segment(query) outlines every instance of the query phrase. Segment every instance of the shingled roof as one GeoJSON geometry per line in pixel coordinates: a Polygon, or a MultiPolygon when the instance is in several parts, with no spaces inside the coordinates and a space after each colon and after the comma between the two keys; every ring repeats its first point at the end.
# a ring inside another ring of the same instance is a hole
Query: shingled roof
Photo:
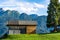
{"type": "Polygon", "coordinates": [[[37,22],[35,21],[29,21],[17,20],[11,20],[6,23],[9,25],[13,25],[11,26],[16,25],[14,26],[18,25],[16,26],[23,25],[37,25],[37,22]]]}

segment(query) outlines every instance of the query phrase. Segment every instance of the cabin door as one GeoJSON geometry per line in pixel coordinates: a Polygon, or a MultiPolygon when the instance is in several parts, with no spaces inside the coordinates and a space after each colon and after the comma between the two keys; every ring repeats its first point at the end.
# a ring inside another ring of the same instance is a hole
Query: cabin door
{"type": "Polygon", "coordinates": [[[20,31],[21,34],[26,34],[26,27],[25,26],[21,26],[20,31]]]}

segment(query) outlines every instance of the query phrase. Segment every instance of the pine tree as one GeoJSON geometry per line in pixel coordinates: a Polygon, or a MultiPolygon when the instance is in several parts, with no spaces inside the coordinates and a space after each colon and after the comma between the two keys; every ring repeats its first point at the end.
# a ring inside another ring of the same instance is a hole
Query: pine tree
{"type": "Polygon", "coordinates": [[[55,7],[54,6],[52,1],[51,0],[49,6],[48,4],[48,9],[47,14],[48,12],[47,21],[47,25],[49,26],[53,26],[54,20],[54,15],[56,11],[55,7]]]}
{"type": "Polygon", "coordinates": [[[50,4],[48,5],[48,9],[47,14],[48,12],[47,21],[47,26],[50,26],[48,27],[54,26],[54,32],[55,30],[56,32],[57,28],[59,17],[57,9],[59,5],[58,2],[58,0],[50,0],[50,4]]]}

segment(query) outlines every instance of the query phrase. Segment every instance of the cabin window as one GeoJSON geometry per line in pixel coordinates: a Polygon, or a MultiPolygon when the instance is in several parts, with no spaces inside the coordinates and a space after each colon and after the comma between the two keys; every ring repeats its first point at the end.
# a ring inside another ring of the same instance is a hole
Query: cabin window
{"type": "Polygon", "coordinates": [[[9,34],[20,34],[20,30],[9,30],[9,34]]]}

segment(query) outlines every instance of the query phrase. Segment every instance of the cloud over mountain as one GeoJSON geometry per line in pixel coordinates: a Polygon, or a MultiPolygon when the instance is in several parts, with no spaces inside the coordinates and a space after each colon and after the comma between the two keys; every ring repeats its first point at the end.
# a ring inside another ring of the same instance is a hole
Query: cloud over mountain
{"type": "MultiPolygon", "coordinates": [[[[26,0],[24,1],[23,1],[19,0],[21,1],[13,0],[9,0],[2,2],[0,5],[1,8],[2,6],[4,10],[9,10],[7,9],[12,10],[16,10],[20,12],[20,13],[24,12],[28,14],[34,14],[41,15],[44,11],[43,12],[40,10],[45,9],[46,10],[47,9],[47,5],[42,4],[38,2],[39,3],[35,2],[27,2],[26,0]],[[41,12],[42,12],[42,13],[41,14],[41,12]]],[[[46,2],[48,1],[46,0],[45,0],[46,2]]],[[[40,0],[38,0],[38,1],[39,1],[40,0]]]]}

